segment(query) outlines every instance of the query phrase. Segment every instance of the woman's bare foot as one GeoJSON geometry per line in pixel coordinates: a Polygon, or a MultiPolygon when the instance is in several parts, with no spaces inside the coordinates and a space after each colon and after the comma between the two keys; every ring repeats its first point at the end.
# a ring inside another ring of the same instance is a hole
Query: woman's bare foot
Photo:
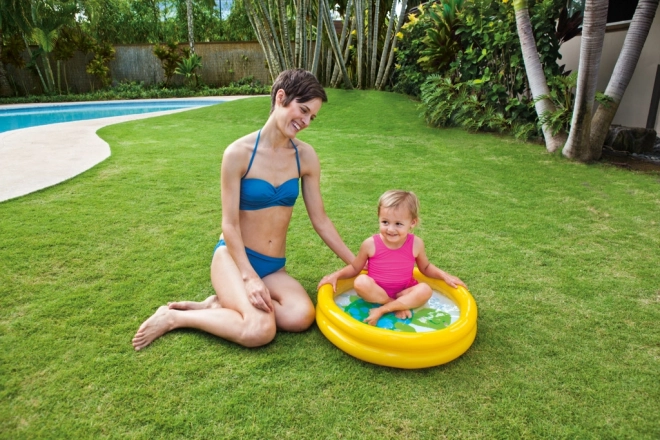
{"type": "Polygon", "coordinates": [[[212,295],[205,300],[201,302],[191,301],[169,302],[168,307],[169,309],[182,310],[196,310],[205,309],[222,308],[216,295],[212,295]]]}
{"type": "Polygon", "coordinates": [[[405,319],[412,318],[412,314],[411,310],[399,310],[394,313],[397,318],[400,319],[405,319]]]}
{"type": "Polygon", "coordinates": [[[132,344],[137,352],[138,351],[145,347],[162,335],[171,330],[171,323],[168,317],[169,308],[166,306],[161,306],[154,314],[141,325],[133,339],[132,344]]]}

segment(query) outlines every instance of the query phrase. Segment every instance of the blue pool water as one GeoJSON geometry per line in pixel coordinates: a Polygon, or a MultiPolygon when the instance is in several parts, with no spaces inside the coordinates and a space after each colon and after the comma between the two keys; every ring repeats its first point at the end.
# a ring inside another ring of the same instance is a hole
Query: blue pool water
{"type": "Polygon", "coordinates": [[[116,116],[153,112],[212,105],[225,102],[221,100],[156,100],[150,101],[114,102],[69,104],[56,104],[43,106],[0,109],[0,132],[55,123],[102,118],[116,116]]]}

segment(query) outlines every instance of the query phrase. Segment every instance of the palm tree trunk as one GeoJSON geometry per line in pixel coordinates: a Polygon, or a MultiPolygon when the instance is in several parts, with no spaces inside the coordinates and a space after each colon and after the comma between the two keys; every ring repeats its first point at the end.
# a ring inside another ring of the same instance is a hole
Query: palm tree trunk
{"type": "Polygon", "coordinates": [[[377,58],[377,54],[379,31],[379,18],[380,0],[375,0],[375,4],[373,18],[373,45],[371,53],[371,65],[370,80],[369,84],[372,89],[375,85],[376,75],[377,58]]]}
{"type": "Polygon", "coordinates": [[[188,37],[190,49],[191,53],[195,53],[194,42],[193,16],[193,7],[192,0],[186,0],[187,17],[188,37]]]}
{"type": "Polygon", "coordinates": [[[288,21],[286,13],[286,4],[285,0],[278,0],[278,5],[280,25],[280,29],[282,38],[282,42],[284,50],[285,66],[289,69],[294,67],[293,54],[290,38],[288,21]]]}
{"type": "Polygon", "coordinates": [[[379,66],[378,73],[374,87],[380,89],[381,84],[388,55],[389,44],[392,37],[392,30],[395,19],[397,0],[393,0],[392,5],[389,16],[389,21],[385,38],[381,54],[381,58],[379,66]]]}
{"type": "Polygon", "coordinates": [[[330,45],[337,62],[342,70],[344,80],[344,84],[347,89],[354,89],[349,78],[344,59],[339,48],[339,44],[336,32],[332,23],[329,9],[325,0],[319,0],[319,6],[326,24],[327,33],[330,41],[330,45]]]}
{"type": "MultiPolygon", "coordinates": [[[[346,36],[349,35],[350,40],[350,34],[349,30],[350,24],[351,9],[353,4],[353,0],[348,0],[346,6],[339,45],[342,52],[346,46],[346,36]]],[[[338,75],[340,70],[339,65],[335,64],[330,82],[332,84],[334,84],[338,75]]],[[[348,56],[347,52],[344,52],[344,60],[348,56]]]]}
{"type": "Polygon", "coordinates": [[[602,152],[590,147],[590,134],[592,114],[595,96],[606,23],[608,6],[608,0],[586,0],[584,13],[583,26],[575,101],[569,137],[562,151],[564,156],[586,162],[599,159],[602,152]]]}
{"type": "MultiPolygon", "coordinates": [[[[344,60],[347,60],[350,52],[350,48],[352,41],[352,37],[353,37],[352,33],[355,29],[356,19],[352,19],[351,20],[349,16],[350,24],[350,28],[347,40],[344,46],[344,50],[343,54],[344,60]]],[[[331,84],[332,87],[337,87],[339,80],[339,74],[341,70],[340,66],[336,63],[331,84]]]]}
{"type": "Polygon", "coordinates": [[[399,33],[403,23],[406,11],[407,4],[407,0],[402,0],[402,4],[400,13],[398,19],[395,34],[395,38],[393,40],[387,64],[380,84],[378,88],[380,91],[384,87],[386,82],[389,77],[389,72],[393,63],[395,55],[396,47],[398,40],[396,36],[399,33]]]}
{"type": "MultiPolygon", "coordinates": [[[[541,63],[536,45],[528,11],[528,7],[527,0],[515,0],[513,4],[515,12],[517,28],[527,75],[532,95],[536,101],[535,106],[538,117],[543,120],[544,115],[555,111],[555,106],[549,98],[550,93],[541,63]]],[[[563,133],[553,134],[552,129],[547,123],[543,123],[542,128],[547,151],[553,153],[563,146],[567,136],[563,133]]]]}
{"type": "Polygon", "coordinates": [[[357,81],[356,81],[358,89],[362,88],[362,80],[363,76],[362,71],[363,60],[364,44],[364,17],[365,11],[364,0],[356,0],[356,11],[357,24],[356,22],[357,34],[357,81]]]}
{"type": "Polygon", "coordinates": [[[250,0],[245,0],[244,3],[247,15],[254,30],[268,64],[269,71],[273,82],[282,70],[276,55],[275,50],[272,46],[272,40],[268,37],[266,29],[250,3],[250,0]]]}
{"type": "Polygon", "coordinates": [[[262,14],[266,18],[266,22],[269,26],[265,29],[268,31],[271,41],[273,41],[278,59],[278,63],[280,67],[280,71],[284,70],[283,66],[286,66],[286,64],[283,53],[277,34],[276,28],[273,21],[268,9],[262,0],[257,0],[256,10],[262,14]]]}
{"type": "Polygon", "coordinates": [[[318,78],[317,72],[320,59],[322,40],[323,18],[323,12],[322,0],[319,0],[317,10],[317,25],[316,40],[313,60],[312,65],[311,73],[318,78]]]}
{"type": "Polygon", "coordinates": [[[590,142],[592,150],[601,150],[613,119],[627,87],[632,77],[657,11],[659,0],[640,0],[627,33],[622,49],[607,87],[604,94],[613,100],[606,105],[600,104],[591,122],[591,129],[590,142]]]}

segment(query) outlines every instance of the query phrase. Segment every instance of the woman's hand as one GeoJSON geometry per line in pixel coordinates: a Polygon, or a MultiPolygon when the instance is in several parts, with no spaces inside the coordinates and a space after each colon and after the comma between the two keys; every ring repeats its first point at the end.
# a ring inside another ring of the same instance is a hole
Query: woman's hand
{"type": "Polygon", "coordinates": [[[319,283],[318,282],[317,290],[321,288],[322,285],[328,284],[332,285],[333,289],[333,292],[336,292],[336,288],[337,278],[338,280],[337,272],[330,274],[323,277],[319,283]]]}
{"type": "Polygon", "coordinates": [[[260,278],[254,278],[246,280],[245,284],[245,288],[249,302],[256,308],[265,312],[269,313],[274,311],[269,290],[260,278]]]}

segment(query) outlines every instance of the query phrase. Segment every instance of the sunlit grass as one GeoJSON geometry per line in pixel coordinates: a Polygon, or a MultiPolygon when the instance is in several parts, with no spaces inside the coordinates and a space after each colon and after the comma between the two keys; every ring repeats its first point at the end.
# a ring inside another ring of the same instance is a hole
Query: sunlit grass
{"type": "MultiPolygon", "coordinates": [[[[279,334],[273,343],[260,349],[246,349],[194,330],[175,331],[136,354],[129,342],[140,323],[168,300],[204,298],[212,293],[209,277],[210,257],[220,231],[219,169],[223,150],[235,138],[260,127],[268,116],[269,98],[257,98],[108,127],[99,133],[112,147],[112,157],[88,172],[56,187],[0,204],[0,437],[5,438],[424,438],[660,438],[660,269],[660,177],[596,165],[586,166],[546,154],[541,146],[520,143],[509,138],[427,128],[413,102],[398,94],[332,91],[316,122],[301,137],[315,146],[323,167],[322,186],[327,212],[352,250],[377,230],[376,205],[379,194],[390,188],[413,189],[421,199],[422,224],[415,232],[424,238],[431,261],[467,282],[479,306],[478,337],[466,355],[442,367],[407,372],[363,363],[336,349],[315,327],[302,334],[279,334]]],[[[299,200],[289,231],[287,270],[302,283],[315,301],[317,280],[342,264],[315,234],[299,200]]]]}

